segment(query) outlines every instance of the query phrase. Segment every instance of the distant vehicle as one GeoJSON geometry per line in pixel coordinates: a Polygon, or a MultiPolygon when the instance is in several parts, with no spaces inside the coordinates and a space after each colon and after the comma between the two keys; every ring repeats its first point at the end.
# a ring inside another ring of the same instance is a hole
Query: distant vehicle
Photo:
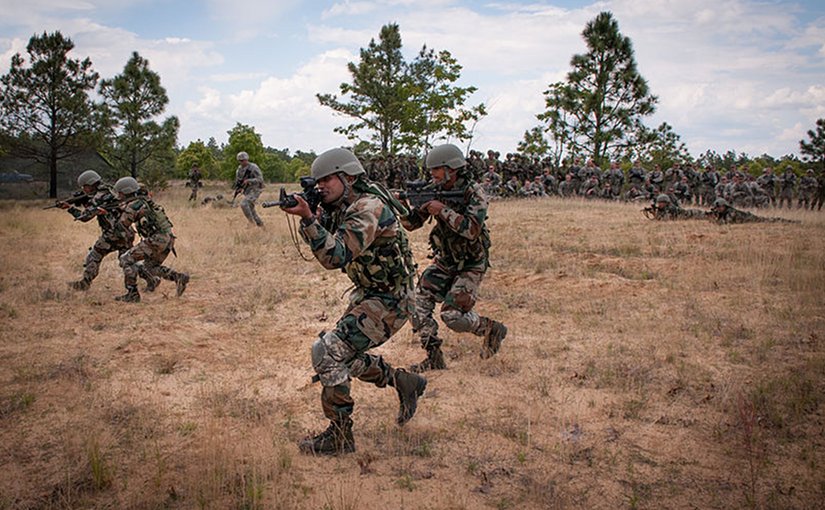
{"type": "Polygon", "coordinates": [[[6,183],[10,183],[33,182],[33,176],[28,174],[21,173],[17,171],[10,172],[0,173],[0,182],[6,183]]]}

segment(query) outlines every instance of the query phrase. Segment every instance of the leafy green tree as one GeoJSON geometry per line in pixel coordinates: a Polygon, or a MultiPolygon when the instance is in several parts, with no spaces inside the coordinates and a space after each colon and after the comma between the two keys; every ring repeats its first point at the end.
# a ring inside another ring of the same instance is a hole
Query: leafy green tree
{"type": "Polygon", "coordinates": [[[397,154],[404,151],[423,152],[435,139],[453,137],[464,141],[472,137],[471,127],[487,113],[483,104],[470,108],[463,107],[467,99],[475,91],[475,87],[459,87],[454,85],[460,76],[461,67],[448,51],[437,52],[424,46],[413,63],[406,63],[401,52],[402,42],[398,24],[389,24],[381,27],[378,43],[373,38],[367,47],[361,49],[359,63],[347,63],[353,82],[339,84],[340,96],[331,94],[316,94],[320,104],[331,108],[341,115],[355,119],[351,125],[334,128],[335,132],[344,134],[359,151],[384,155],[397,154]],[[361,138],[365,132],[368,139],[361,138]]]}
{"type": "Polygon", "coordinates": [[[552,150],[542,127],[538,126],[524,132],[523,139],[517,146],[517,151],[521,154],[538,158],[542,158],[551,153],[552,150]]]}
{"type": "Polygon", "coordinates": [[[214,157],[210,148],[200,139],[189,144],[177,157],[175,167],[178,178],[186,178],[193,165],[197,165],[201,170],[203,178],[208,178],[218,174],[218,163],[214,157]]]}
{"type": "Polygon", "coordinates": [[[462,67],[447,50],[436,52],[424,45],[415,60],[408,66],[409,84],[409,92],[399,145],[412,154],[421,155],[431,148],[435,140],[455,138],[463,142],[472,138],[470,126],[474,126],[481,118],[487,115],[486,106],[482,103],[471,108],[464,108],[465,101],[478,89],[474,87],[459,87],[454,84],[460,77],[462,67]]]}
{"type": "Polygon", "coordinates": [[[800,140],[800,151],[805,159],[819,165],[820,171],[825,171],[825,118],[821,118],[816,121],[816,130],[808,130],[807,133],[810,141],[800,140]]]}
{"type": "Polygon", "coordinates": [[[405,64],[401,51],[402,43],[398,24],[389,24],[381,28],[378,43],[372,38],[367,48],[360,49],[360,63],[349,62],[348,67],[353,83],[340,83],[339,88],[341,96],[349,96],[349,102],[341,102],[335,94],[316,94],[320,104],[331,108],[338,113],[355,119],[354,123],[344,127],[336,127],[334,131],[346,135],[348,139],[355,141],[359,139],[360,131],[365,130],[370,133],[370,139],[384,155],[394,153],[396,149],[394,142],[402,124],[408,91],[405,64]]]}
{"type": "Polygon", "coordinates": [[[249,156],[249,161],[256,164],[265,172],[267,159],[260,134],[256,133],[253,127],[236,122],[236,126],[226,132],[229,135],[228,142],[224,147],[223,156],[220,166],[220,174],[223,179],[232,181],[235,177],[235,172],[238,166],[238,162],[236,158],[239,152],[246,152],[249,156]]]}
{"type": "Polygon", "coordinates": [[[92,64],[89,58],[83,60],[71,59],[67,56],[74,47],[74,43],[59,32],[31,36],[26,49],[29,57],[29,65],[25,67],[25,59],[18,53],[13,56],[9,72],[0,78],[0,127],[5,133],[4,140],[12,152],[46,164],[49,169],[49,197],[57,197],[57,176],[58,162],[96,144],[97,140],[96,108],[88,94],[95,88],[99,75],[92,70],[92,64]]]}
{"type": "Polygon", "coordinates": [[[657,164],[664,169],[671,167],[675,163],[691,163],[693,159],[686,146],[681,140],[680,136],[674,132],[668,123],[664,122],[654,130],[642,126],[633,139],[626,153],[626,157],[631,160],[640,159],[651,164],[657,164]]]}
{"type": "Polygon", "coordinates": [[[536,117],[548,123],[548,131],[565,140],[566,149],[576,155],[582,155],[594,159],[599,166],[627,145],[631,136],[642,128],[641,118],[655,112],[656,96],[651,95],[646,81],[637,70],[631,39],[619,33],[618,23],[609,12],[602,12],[587,24],[582,34],[588,49],[588,53],[575,55],[571,60],[572,70],[568,73],[566,82],[551,84],[545,94],[546,111],[536,117]]]}
{"type": "Polygon", "coordinates": [[[145,163],[154,157],[164,159],[168,151],[175,146],[179,124],[178,119],[172,116],[159,123],[155,119],[162,114],[169,100],[165,90],[161,85],[159,75],[149,69],[149,62],[134,51],[122,73],[109,80],[101,80],[99,91],[103,98],[106,117],[110,130],[110,135],[108,155],[122,171],[128,171],[135,179],[145,163]]]}

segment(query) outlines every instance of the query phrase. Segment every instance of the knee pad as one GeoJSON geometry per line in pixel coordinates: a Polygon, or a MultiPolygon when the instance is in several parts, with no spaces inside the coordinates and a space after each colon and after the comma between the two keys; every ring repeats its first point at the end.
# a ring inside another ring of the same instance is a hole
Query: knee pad
{"type": "Polygon", "coordinates": [[[353,357],[355,353],[350,347],[333,333],[330,332],[320,335],[313,344],[311,351],[312,364],[315,371],[318,375],[323,386],[334,386],[342,384],[348,380],[350,376],[350,371],[345,362],[353,357]]]}
{"type": "Polygon", "coordinates": [[[477,314],[472,311],[464,313],[456,309],[450,309],[441,311],[441,318],[445,325],[452,330],[459,332],[472,332],[478,324],[479,318],[477,314]]]}

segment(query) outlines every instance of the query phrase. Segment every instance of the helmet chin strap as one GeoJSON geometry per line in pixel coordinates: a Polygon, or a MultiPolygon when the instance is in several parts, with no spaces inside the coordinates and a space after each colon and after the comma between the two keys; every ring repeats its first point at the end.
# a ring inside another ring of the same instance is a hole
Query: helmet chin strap
{"type": "Polygon", "coordinates": [[[343,192],[340,198],[335,201],[335,206],[339,204],[343,201],[348,201],[351,196],[352,192],[352,185],[346,178],[344,172],[338,172],[337,176],[340,180],[343,186],[343,192]]]}

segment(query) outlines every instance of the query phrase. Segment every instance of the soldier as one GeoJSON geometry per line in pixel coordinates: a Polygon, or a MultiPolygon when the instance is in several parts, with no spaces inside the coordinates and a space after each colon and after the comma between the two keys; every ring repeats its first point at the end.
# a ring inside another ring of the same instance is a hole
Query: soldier
{"type": "Polygon", "coordinates": [[[655,163],[654,169],[648,176],[650,183],[653,187],[655,193],[659,193],[663,190],[664,176],[659,165],[655,163]]]}
{"type": "Polygon", "coordinates": [[[771,205],[776,206],[776,184],[777,180],[772,167],[768,166],[758,178],[756,182],[765,193],[767,196],[771,205]]]}
{"type": "Polygon", "coordinates": [[[816,205],[817,210],[821,210],[824,202],[825,202],[825,171],[821,171],[817,179],[817,192],[815,196],[814,200],[811,206],[812,211],[816,205]]]}
{"type": "Polygon", "coordinates": [[[610,185],[614,197],[618,197],[624,184],[625,176],[617,161],[611,162],[610,167],[605,176],[606,180],[610,185]]]}
{"type": "MultiPolygon", "coordinates": [[[[80,291],[88,290],[93,280],[99,273],[100,264],[107,254],[117,251],[121,255],[133,246],[135,231],[130,227],[124,227],[117,222],[119,214],[116,208],[110,206],[117,206],[119,201],[110,186],[102,182],[100,175],[92,170],[86,170],[78,176],[77,181],[85,194],[85,199],[78,202],[86,209],[81,209],[64,202],[59,202],[59,207],[66,210],[77,220],[86,223],[96,216],[101,230],[101,235],[89,250],[84,262],[84,270],[82,278],[69,284],[72,289],[80,291]]],[[[140,276],[147,280],[147,291],[153,291],[157,285],[157,281],[149,276],[141,269],[140,276]]]]}
{"type": "Polygon", "coordinates": [[[680,181],[675,183],[672,188],[674,195],[680,204],[691,204],[691,190],[688,181],[687,175],[683,175],[680,181]]]}
{"type": "Polygon", "coordinates": [[[742,174],[737,173],[733,175],[733,182],[727,195],[725,198],[731,202],[736,207],[749,207],[753,206],[753,195],[750,188],[747,183],[743,182],[742,174]]]}
{"type": "Polygon", "coordinates": [[[352,431],[354,401],[350,395],[351,378],[356,378],[381,388],[394,387],[401,402],[396,422],[402,426],[414,416],[418,399],[424,392],[427,382],[423,377],[389,365],[380,355],[370,355],[367,351],[383,344],[405,324],[414,310],[413,282],[415,266],[406,235],[397,218],[407,210],[381,186],[367,180],[364,168],[354,154],[345,149],[335,148],[322,153],[312,163],[311,174],[316,180],[322,203],[320,211],[311,211],[305,200],[296,194],[297,205],[284,211],[301,217],[300,234],[323,268],[345,271],[355,286],[348,308],[330,332],[322,333],[312,346],[311,355],[313,367],[322,386],[321,401],[323,411],[330,424],[326,430],[299,443],[302,453],[329,455],[356,451],[352,431]]]}
{"type": "Polygon", "coordinates": [[[429,237],[434,259],[432,264],[422,273],[416,288],[416,308],[413,325],[428,356],[422,362],[412,366],[411,370],[418,372],[446,368],[441,348],[442,340],[437,336],[438,325],[433,316],[436,303],[442,303],[440,316],[445,325],[455,332],[469,332],[484,338],[481,356],[483,360],[497,353],[507,333],[507,327],[500,322],[478,315],[473,309],[477,299],[479,286],[488,267],[490,236],[486,225],[487,211],[487,200],[478,184],[470,181],[461,150],[451,143],[434,147],[426,156],[426,165],[430,172],[435,186],[442,190],[459,190],[464,192],[464,200],[450,205],[434,200],[412,210],[402,224],[410,230],[421,228],[428,219],[435,218],[436,224],[429,237]]]}
{"type": "Polygon", "coordinates": [[[707,214],[719,224],[733,224],[753,222],[770,222],[797,223],[797,221],[790,220],[782,218],[768,218],[760,217],[748,212],[736,209],[729,204],[725,199],[719,198],[714,203],[713,207],[707,214]]]}
{"type": "Polygon", "coordinates": [[[779,203],[778,208],[782,208],[783,204],[786,200],[789,210],[792,206],[793,194],[796,183],[796,177],[792,167],[787,165],[784,174],[779,179],[780,190],[779,197],[779,203]]]}
{"type": "Polygon", "coordinates": [[[553,195],[557,193],[558,187],[558,183],[556,178],[553,174],[553,170],[549,167],[545,167],[544,171],[541,177],[543,187],[547,195],[553,195]]]}
{"type": "Polygon", "coordinates": [[[123,177],[116,182],[114,189],[121,201],[121,212],[117,222],[124,228],[130,229],[134,224],[142,240],[119,257],[120,265],[123,269],[126,294],[116,297],[117,301],[132,302],[140,302],[140,295],[136,284],[139,268],[138,262],[143,260],[144,269],[158,284],[161,278],[176,282],[176,296],[182,295],[190,279],[188,274],[178,272],[162,265],[170,252],[174,252],[175,236],[172,231],[172,225],[162,208],[156,204],[145,194],[139,193],[141,187],[133,177],[123,177]]]}
{"type": "Polygon", "coordinates": [[[591,175],[588,179],[582,186],[580,192],[586,199],[591,199],[598,198],[600,193],[600,189],[598,177],[595,175],[591,175]]]}
{"type": "Polygon", "coordinates": [[[812,169],[808,169],[805,176],[802,177],[800,181],[799,187],[798,208],[800,208],[804,205],[805,209],[811,208],[812,210],[816,198],[818,185],[817,180],[812,169]]]}
{"type": "Polygon", "coordinates": [[[696,209],[684,209],[674,202],[672,198],[666,194],[659,194],[654,201],[652,213],[653,219],[660,220],[706,219],[709,213],[696,209]]]}
{"type": "Polygon", "coordinates": [[[188,180],[186,185],[191,188],[191,192],[188,200],[193,201],[197,199],[198,190],[203,184],[201,183],[202,173],[197,164],[193,164],[188,175],[188,180]]]}
{"type": "Polygon", "coordinates": [[[641,160],[636,160],[630,170],[629,175],[629,181],[631,186],[636,185],[640,189],[645,181],[646,181],[647,175],[644,169],[641,164],[641,160]]]}
{"type": "Polygon", "coordinates": [[[521,186],[516,175],[512,175],[510,179],[505,183],[504,188],[504,195],[512,197],[520,195],[521,186]]]}
{"type": "Polygon", "coordinates": [[[626,201],[637,202],[648,198],[647,193],[642,189],[640,185],[633,183],[630,187],[624,196],[626,201]]]}
{"type": "Polygon", "coordinates": [[[703,171],[700,178],[702,185],[702,198],[701,202],[705,205],[712,204],[716,197],[716,188],[720,181],[720,175],[713,166],[708,166],[703,171]]]}
{"type": "Polygon", "coordinates": [[[264,182],[262,173],[259,167],[254,163],[249,162],[249,155],[245,152],[238,152],[237,157],[239,164],[235,176],[235,190],[241,190],[244,196],[240,206],[247,220],[259,227],[263,227],[263,222],[256,212],[255,207],[255,202],[259,197],[264,186],[264,182]]]}

